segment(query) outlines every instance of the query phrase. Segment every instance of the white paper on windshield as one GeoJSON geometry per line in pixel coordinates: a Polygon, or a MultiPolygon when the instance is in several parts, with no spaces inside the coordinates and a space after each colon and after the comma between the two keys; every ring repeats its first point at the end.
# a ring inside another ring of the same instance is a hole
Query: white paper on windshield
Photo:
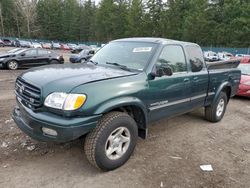
{"type": "Polygon", "coordinates": [[[152,48],[153,47],[136,47],[138,48],[134,48],[133,51],[134,52],[136,53],[141,52],[150,52],[152,48]]]}

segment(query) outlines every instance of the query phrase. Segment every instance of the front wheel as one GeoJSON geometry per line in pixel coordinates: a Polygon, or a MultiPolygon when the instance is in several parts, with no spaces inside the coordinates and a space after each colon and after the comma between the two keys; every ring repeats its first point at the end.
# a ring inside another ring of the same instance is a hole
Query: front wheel
{"type": "Polygon", "coordinates": [[[60,62],[56,60],[52,60],[51,59],[50,64],[60,64],[60,62]]]}
{"type": "Polygon", "coordinates": [[[111,112],[103,116],[103,117],[98,123],[95,129],[87,135],[85,142],[85,146],[84,147],[86,156],[90,163],[99,168],[105,171],[113,170],[123,165],[130,157],[136,145],[137,138],[138,132],[136,123],[133,118],[131,118],[128,114],[120,112],[111,112]]]}
{"type": "Polygon", "coordinates": [[[221,92],[215,103],[210,106],[206,107],[205,110],[205,118],[209,121],[213,122],[217,122],[221,120],[223,117],[226,110],[227,102],[228,102],[226,93],[225,92],[221,92]]]}
{"type": "Polygon", "coordinates": [[[84,58],[80,60],[80,63],[85,63],[86,61],[86,59],[84,58]]]}
{"type": "Polygon", "coordinates": [[[7,64],[7,68],[11,70],[15,70],[18,69],[18,62],[14,60],[10,60],[7,64]]]}

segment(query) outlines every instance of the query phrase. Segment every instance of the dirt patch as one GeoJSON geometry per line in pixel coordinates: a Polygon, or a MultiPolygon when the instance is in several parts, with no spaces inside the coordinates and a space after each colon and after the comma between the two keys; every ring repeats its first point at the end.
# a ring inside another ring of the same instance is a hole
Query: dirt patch
{"type": "Polygon", "coordinates": [[[66,144],[44,143],[35,141],[31,139],[18,129],[11,118],[11,112],[15,104],[15,97],[13,93],[15,79],[23,70],[14,71],[0,70],[0,77],[0,187],[125,187],[172,187],[176,188],[189,187],[250,187],[250,127],[249,123],[250,117],[250,100],[242,98],[233,98],[230,102],[224,118],[221,122],[214,124],[208,122],[203,119],[203,110],[201,109],[182,116],[170,119],[165,119],[156,123],[152,124],[149,130],[149,138],[146,140],[139,139],[136,149],[130,160],[122,167],[116,170],[105,173],[101,172],[90,165],[84,156],[83,147],[83,140],[79,140],[66,144]],[[199,166],[205,164],[211,164],[213,168],[213,172],[203,172],[199,166]]]}

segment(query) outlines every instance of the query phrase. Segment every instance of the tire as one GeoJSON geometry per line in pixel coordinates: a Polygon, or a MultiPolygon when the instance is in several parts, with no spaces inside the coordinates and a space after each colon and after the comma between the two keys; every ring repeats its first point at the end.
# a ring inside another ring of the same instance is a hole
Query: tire
{"type": "Polygon", "coordinates": [[[51,59],[50,64],[60,64],[60,62],[56,60],[52,60],[51,59]]]}
{"type": "Polygon", "coordinates": [[[85,60],[84,58],[80,60],[80,63],[85,63],[86,62],[86,58],[85,60]]]}
{"type": "Polygon", "coordinates": [[[7,63],[6,67],[7,65],[7,69],[11,70],[15,70],[18,69],[19,66],[17,61],[13,60],[11,60],[8,62],[7,63]]]}
{"type": "Polygon", "coordinates": [[[228,102],[227,96],[225,92],[221,92],[219,95],[219,97],[217,98],[215,103],[207,107],[205,107],[205,119],[211,122],[219,122],[223,117],[225,113],[227,104],[228,102]]]}
{"type": "Polygon", "coordinates": [[[111,112],[105,115],[104,115],[102,119],[98,122],[94,130],[87,135],[85,142],[84,148],[86,156],[90,163],[101,170],[106,171],[113,170],[121,166],[129,159],[135,148],[138,135],[138,129],[136,123],[133,118],[131,118],[128,114],[120,112],[111,112]]]}

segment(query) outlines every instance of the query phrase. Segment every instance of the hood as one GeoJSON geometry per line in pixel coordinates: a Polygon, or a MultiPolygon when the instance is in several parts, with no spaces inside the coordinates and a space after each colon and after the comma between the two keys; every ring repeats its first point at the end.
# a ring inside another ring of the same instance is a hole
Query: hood
{"type": "Polygon", "coordinates": [[[244,84],[246,82],[250,82],[250,75],[241,75],[241,79],[240,83],[244,84]]]}
{"type": "Polygon", "coordinates": [[[119,77],[128,76],[138,74],[136,73],[127,71],[115,68],[89,64],[69,64],[67,65],[51,65],[38,68],[32,69],[20,75],[21,78],[30,83],[38,87],[42,88],[45,93],[54,91],[69,92],[77,86],[88,83],[102,80],[118,78],[119,77]]]}
{"type": "Polygon", "coordinates": [[[16,55],[12,53],[6,53],[4,54],[0,54],[0,58],[14,57],[16,55]]]}

